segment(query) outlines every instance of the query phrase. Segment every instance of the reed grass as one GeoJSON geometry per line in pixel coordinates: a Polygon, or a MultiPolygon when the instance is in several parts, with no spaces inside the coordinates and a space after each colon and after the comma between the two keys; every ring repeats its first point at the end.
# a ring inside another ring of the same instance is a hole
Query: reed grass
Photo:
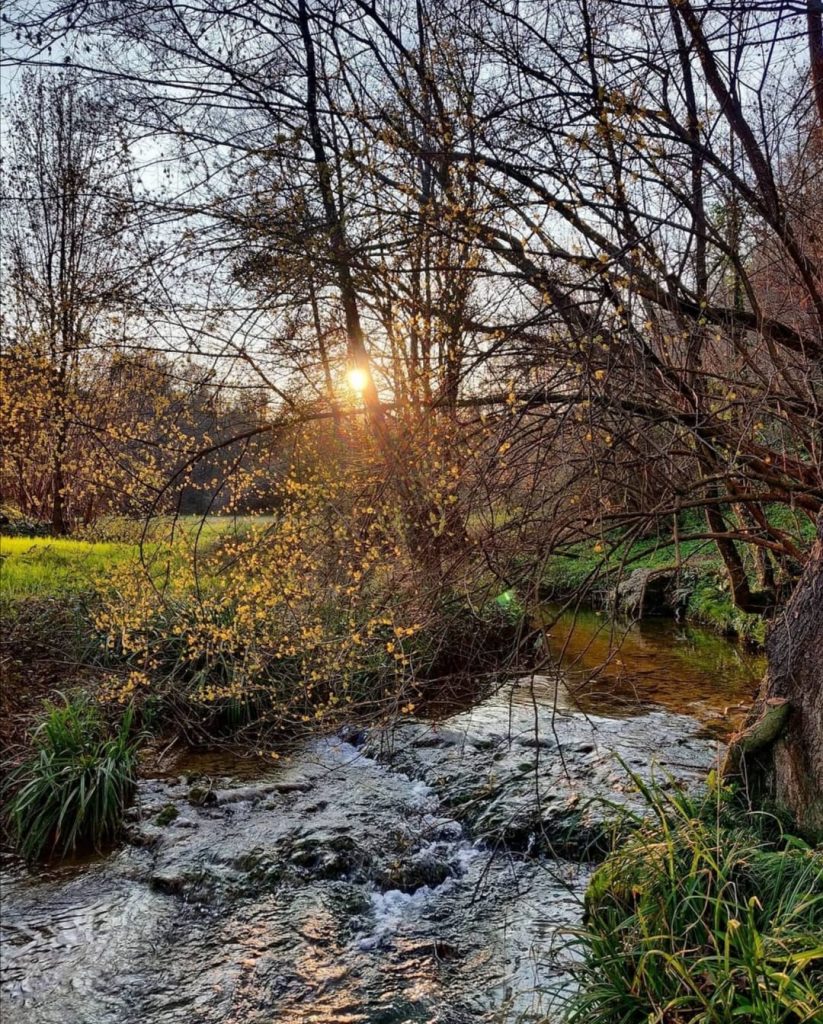
{"type": "Polygon", "coordinates": [[[33,753],[31,758],[11,773],[7,781],[8,799],[6,813],[10,835],[19,853],[28,860],[55,856],[64,857],[82,849],[98,849],[116,836],[135,787],[137,740],[133,735],[133,712],[128,707],[116,728],[111,732],[97,705],[85,694],[62,696],[62,703],[47,703],[43,717],[32,736],[33,753]]]}
{"type": "Polygon", "coordinates": [[[819,1024],[823,1019],[823,853],[787,832],[775,816],[740,809],[730,791],[719,788],[696,797],[679,792],[643,787],[650,816],[631,823],[633,828],[594,875],[588,891],[585,928],[575,936],[572,968],[578,987],[565,1016],[568,1024],[819,1024]]]}

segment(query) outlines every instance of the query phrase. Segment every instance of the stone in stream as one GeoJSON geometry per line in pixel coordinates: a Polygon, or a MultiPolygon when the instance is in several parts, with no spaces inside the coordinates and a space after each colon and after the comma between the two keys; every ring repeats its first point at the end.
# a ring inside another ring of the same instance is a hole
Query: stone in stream
{"type": "Polygon", "coordinates": [[[679,616],[685,611],[693,585],[690,577],[676,570],[666,569],[637,568],[618,583],[611,595],[611,601],[616,611],[633,619],[641,619],[653,616],[679,616]]]}
{"type": "Polygon", "coordinates": [[[154,820],[155,825],[162,827],[169,824],[179,817],[179,809],[174,803],[166,803],[161,809],[154,820]]]}
{"type": "Polygon", "coordinates": [[[336,764],[286,768],[281,777],[238,786],[215,780],[199,780],[196,800],[180,782],[143,784],[138,817],[128,825],[128,838],[134,845],[151,848],[153,859],[149,882],[157,890],[213,901],[227,896],[257,892],[285,883],[332,879],[404,891],[441,883],[455,872],[453,846],[462,832],[459,824],[440,813],[437,800],[421,785],[378,768],[377,773],[362,770],[369,764],[360,752],[344,742],[325,742],[338,751],[336,764]]]}
{"type": "MultiPolygon", "coordinates": [[[[482,705],[437,724],[401,720],[388,730],[375,731],[366,742],[365,752],[382,763],[425,782],[477,839],[523,853],[540,851],[577,858],[598,855],[605,847],[610,823],[620,807],[642,811],[643,803],[631,774],[647,783],[653,778],[664,785],[693,783],[704,775],[718,756],[718,743],[701,737],[697,722],[686,716],[657,710],[630,717],[617,718],[588,715],[561,706],[556,709],[525,698],[531,680],[510,686],[482,705]]],[[[548,688],[550,681],[536,677],[534,684],[548,688]]]]}

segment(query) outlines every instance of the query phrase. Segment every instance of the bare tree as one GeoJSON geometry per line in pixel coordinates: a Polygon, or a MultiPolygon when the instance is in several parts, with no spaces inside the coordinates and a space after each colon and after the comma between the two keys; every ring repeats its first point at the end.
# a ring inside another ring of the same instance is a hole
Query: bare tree
{"type": "MultiPolygon", "coordinates": [[[[811,622],[804,645],[817,643],[807,595],[818,570],[808,528],[823,510],[823,451],[820,433],[823,343],[820,194],[820,4],[729,2],[616,3],[599,0],[372,3],[367,0],[270,0],[134,3],[66,2],[15,5],[15,19],[28,44],[27,60],[50,62],[47,47],[59,43],[74,57],[90,39],[106,39],[107,53],[82,67],[133,90],[146,129],[183,138],[190,163],[202,165],[202,184],[218,179],[232,189],[268,164],[275,188],[300,197],[299,216],[280,218],[277,234],[258,216],[265,202],[196,203],[197,212],[237,232],[221,243],[235,254],[251,227],[274,291],[307,311],[306,355],[294,346],[295,360],[321,365],[331,395],[325,323],[337,324],[347,358],[365,373],[365,405],[386,466],[406,504],[411,545],[426,548],[419,524],[437,515],[415,470],[409,438],[423,435],[442,412],[466,444],[483,435],[485,460],[471,484],[516,508],[511,536],[539,535],[535,560],[571,536],[617,529],[625,539],[674,524],[678,539],[715,543],[738,607],[772,615],[807,566],[791,608],[811,622]],[[393,393],[377,388],[380,365],[393,368],[393,393]],[[308,263],[310,286],[297,283],[295,268],[308,263]],[[687,532],[679,529],[684,511],[693,513],[687,532]]],[[[784,736],[804,753],[814,786],[776,786],[801,819],[818,820],[810,809],[823,786],[819,762],[810,753],[821,688],[810,684],[793,689],[784,736]]],[[[773,641],[770,680],[783,679],[787,642],[773,641]]]]}
{"type": "Polygon", "coordinates": [[[127,320],[140,300],[142,247],[136,225],[128,146],[117,130],[117,117],[101,89],[80,82],[71,71],[50,75],[27,72],[8,109],[8,149],[4,156],[3,182],[4,342],[3,346],[6,465],[4,488],[15,488],[19,499],[41,513],[46,502],[53,531],[65,533],[72,517],[70,501],[72,467],[77,471],[78,433],[85,437],[95,428],[87,392],[101,352],[115,348],[125,337],[127,320]]]}

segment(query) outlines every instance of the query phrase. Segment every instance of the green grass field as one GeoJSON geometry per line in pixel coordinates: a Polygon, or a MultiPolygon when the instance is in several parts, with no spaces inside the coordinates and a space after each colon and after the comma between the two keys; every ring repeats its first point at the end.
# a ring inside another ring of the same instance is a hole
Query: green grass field
{"type": "Polygon", "coordinates": [[[117,516],[105,517],[94,524],[85,538],[94,541],[113,541],[136,544],[143,540],[167,542],[173,533],[175,538],[197,538],[199,544],[204,545],[224,535],[244,535],[252,526],[261,531],[274,521],[275,517],[269,514],[253,515],[216,515],[203,517],[199,515],[190,514],[176,517],[168,516],[159,516],[151,520],[147,528],[144,520],[117,516]]]}
{"type": "Polygon", "coordinates": [[[136,548],[132,545],[108,542],[91,542],[78,540],[50,538],[0,537],[0,598],[13,599],[34,596],[53,596],[88,589],[100,575],[127,559],[136,556],[136,548]]]}
{"type": "MultiPolygon", "coordinates": [[[[98,524],[93,536],[83,539],[68,538],[0,536],[0,599],[11,600],[28,597],[46,597],[79,592],[90,588],[111,568],[128,560],[137,558],[144,525],[141,520],[126,520],[119,517],[98,524]]],[[[154,521],[147,532],[148,550],[156,543],[162,544],[170,539],[173,524],[175,538],[183,543],[184,549],[196,541],[200,552],[208,552],[221,537],[240,536],[253,527],[263,531],[273,520],[273,516],[212,516],[204,518],[190,514],[177,519],[161,518],[154,521]]]]}
{"type": "MultiPolygon", "coordinates": [[[[603,536],[597,546],[593,540],[570,545],[566,553],[552,555],[547,563],[543,579],[545,584],[561,592],[578,590],[587,583],[597,583],[609,575],[641,568],[659,569],[680,564],[691,569],[708,584],[710,590],[722,591],[726,570],[712,539],[685,540],[676,546],[671,536],[651,537],[637,540],[630,545],[622,542],[618,532],[603,536]]],[[[810,545],[814,538],[814,524],[810,518],[781,507],[766,507],[769,522],[792,536],[800,546],[810,545]]],[[[700,533],[705,527],[700,517],[691,512],[683,517],[680,534],[700,533]]],[[[755,574],[752,550],[740,546],[748,570],[755,574]]]]}

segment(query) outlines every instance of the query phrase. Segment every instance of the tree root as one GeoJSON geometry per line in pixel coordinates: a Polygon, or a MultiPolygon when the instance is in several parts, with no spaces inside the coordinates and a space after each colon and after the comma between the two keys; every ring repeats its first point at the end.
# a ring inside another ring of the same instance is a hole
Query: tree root
{"type": "Polygon", "coordinates": [[[750,725],[732,737],[721,770],[721,777],[727,781],[740,775],[741,768],[746,757],[771,745],[778,739],[787,721],[790,709],[790,702],[782,698],[772,698],[765,701],[759,717],[750,725]]]}

